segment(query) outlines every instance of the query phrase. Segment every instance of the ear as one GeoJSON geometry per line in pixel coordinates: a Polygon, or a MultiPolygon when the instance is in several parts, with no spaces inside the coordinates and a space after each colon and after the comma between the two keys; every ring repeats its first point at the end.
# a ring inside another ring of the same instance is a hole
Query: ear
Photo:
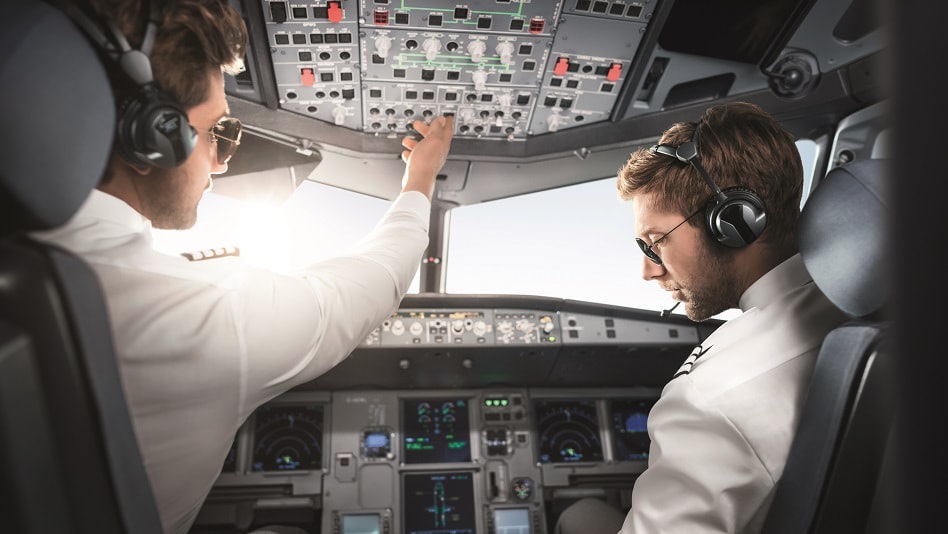
{"type": "Polygon", "coordinates": [[[116,151],[113,151],[110,156],[104,178],[107,182],[117,175],[121,175],[128,174],[130,171],[142,176],[150,174],[152,167],[135,165],[129,162],[116,151]]]}
{"type": "Polygon", "coordinates": [[[149,166],[140,166],[129,163],[120,158],[121,164],[128,166],[127,167],[140,175],[144,176],[150,174],[153,168],[149,166]]]}

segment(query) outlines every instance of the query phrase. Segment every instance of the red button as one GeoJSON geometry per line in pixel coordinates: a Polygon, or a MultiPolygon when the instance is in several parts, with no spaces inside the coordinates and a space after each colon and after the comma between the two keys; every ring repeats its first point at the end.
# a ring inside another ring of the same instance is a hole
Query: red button
{"type": "Polygon", "coordinates": [[[566,74],[569,64],[568,58],[560,57],[557,61],[554,67],[554,74],[562,76],[562,75],[566,74]]]}
{"type": "Polygon", "coordinates": [[[615,81],[619,79],[621,72],[621,65],[617,63],[613,63],[609,70],[607,74],[607,80],[611,81],[615,81]]]}

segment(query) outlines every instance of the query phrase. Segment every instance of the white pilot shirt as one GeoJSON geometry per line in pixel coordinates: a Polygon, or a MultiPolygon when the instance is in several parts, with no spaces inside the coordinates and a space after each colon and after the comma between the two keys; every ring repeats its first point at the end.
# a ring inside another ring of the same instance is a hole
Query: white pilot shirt
{"type": "Polygon", "coordinates": [[[810,278],[798,254],[781,263],[749,287],[738,302],[743,313],[721,325],[695,350],[664,390],[649,414],[648,431],[651,441],[648,466],[633,486],[630,508],[619,534],[672,533],[759,533],[773,497],[776,482],[780,479],[799,419],[820,344],[827,333],[846,319],[824,296],[810,278]]]}
{"type": "Polygon", "coordinates": [[[374,230],[346,254],[314,264],[293,277],[249,266],[232,256],[193,262],[183,257],[159,253],[152,248],[151,223],[122,200],[95,189],[78,213],[61,228],[35,236],[76,253],[92,266],[102,283],[130,414],[166,533],[180,534],[188,531],[217,477],[238,428],[254,409],[293,387],[316,378],[344,359],[371,331],[393,313],[409,287],[428,241],[430,202],[421,192],[401,193],[374,230]]]}

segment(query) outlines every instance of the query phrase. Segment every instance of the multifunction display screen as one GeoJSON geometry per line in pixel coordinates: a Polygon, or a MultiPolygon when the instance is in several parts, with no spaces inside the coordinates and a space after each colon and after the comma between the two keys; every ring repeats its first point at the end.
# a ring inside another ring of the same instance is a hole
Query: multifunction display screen
{"type": "Polygon", "coordinates": [[[403,399],[403,442],[405,464],[471,462],[471,452],[468,398],[442,398],[440,399],[403,399]]]}
{"type": "Polygon", "coordinates": [[[272,404],[259,407],[255,415],[254,432],[254,444],[252,466],[252,471],[281,471],[321,469],[323,464],[323,440],[324,405],[286,405],[272,404]]]}
{"type": "Polygon", "coordinates": [[[443,473],[406,473],[403,478],[403,512],[405,524],[404,533],[409,534],[472,534],[476,531],[473,475],[469,472],[447,472],[443,473]]]}
{"type": "Polygon", "coordinates": [[[610,405],[613,440],[613,448],[616,461],[632,461],[647,460],[650,446],[650,441],[647,429],[647,422],[649,411],[658,399],[612,399],[610,405]]]}
{"type": "Polygon", "coordinates": [[[603,460],[603,451],[598,421],[596,401],[588,399],[541,399],[534,402],[538,434],[538,458],[541,463],[568,463],[597,462],[603,460]]]}

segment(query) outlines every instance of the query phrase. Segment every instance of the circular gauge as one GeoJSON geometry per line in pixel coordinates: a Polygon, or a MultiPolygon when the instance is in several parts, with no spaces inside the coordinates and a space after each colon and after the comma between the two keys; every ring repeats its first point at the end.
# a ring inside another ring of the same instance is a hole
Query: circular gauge
{"type": "Polygon", "coordinates": [[[419,416],[428,415],[431,411],[431,405],[427,402],[420,402],[417,407],[417,412],[419,416]]]}
{"type": "Polygon", "coordinates": [[[534,404],[536,413],[539,448],[539,462],[544,463],[565,463],[603,461],[603,456],[595,400],[537,400],[534,404]]]}
{"type": "Polygon", "coordinates": [[[323,407],[319,405],[299,406],[285,406],[273,405],[260,407],[256,413],[254,427],[254,445],[252,471],[276,471],[322,469],[323,407]]]}
{"type": "Polygon", "coordinates": [[[520,501],[526,501],[532,498],[535,487],[532,479],[526,478],[517,478],[512,481],[511,486],[513,497],[520,501]]]}

